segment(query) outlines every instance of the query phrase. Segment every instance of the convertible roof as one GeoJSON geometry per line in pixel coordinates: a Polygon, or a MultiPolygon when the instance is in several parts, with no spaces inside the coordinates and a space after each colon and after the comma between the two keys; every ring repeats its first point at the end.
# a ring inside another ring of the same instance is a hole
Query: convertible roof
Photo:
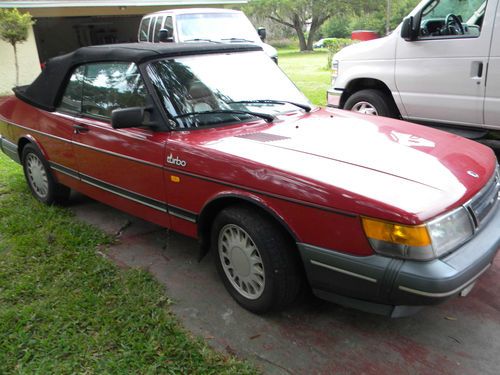
{"type": "Polygon", "coordinates": [[[252,44],[180,43],[131,43],[127,44],[119,44],[83,47],[78,49],[71,53],[48,60],[44,69],[31,85],[17,87],[13,89],[16,96],[20,99],[39,108],[49,111],[54,111],[59,102],[64,87],[75,67],[86,63],[115,61],[141,63],[146,61],[164,57],[167,58],[190,55],[254,51],[263,50],[260,46],[252,44]]]}

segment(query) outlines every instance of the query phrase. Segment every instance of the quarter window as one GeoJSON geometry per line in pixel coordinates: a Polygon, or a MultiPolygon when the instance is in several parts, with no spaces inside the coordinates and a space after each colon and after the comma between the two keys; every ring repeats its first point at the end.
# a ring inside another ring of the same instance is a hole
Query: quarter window
{"type": "Polygon", "coordinates": [[[82,101],[82,87],[85,68],[81,66],[74,71],[69,80],[62,98],[58,110],[64,112],[77,113],[81,113],[82,101]]]}
{"type": "Polygon", "coordinates": [[[133,63],[97,63],[87,65],[83,82],[83,95],[82,112],[93,117],[108,119],[111,117],[111,113],[114,109],[140,106],[141,107],[145,106],[146,102],[146,94],[144,84],[136,65],[133,63]]]}

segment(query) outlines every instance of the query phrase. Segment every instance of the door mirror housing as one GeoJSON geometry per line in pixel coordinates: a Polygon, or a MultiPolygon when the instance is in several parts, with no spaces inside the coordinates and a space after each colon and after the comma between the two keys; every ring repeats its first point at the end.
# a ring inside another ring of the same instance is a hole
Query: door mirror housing
{"type": "Polygon", "coordinates": [[[409,41],[413,41],[417,40],[418,36],[419,27],[418,22],[416,22],[417,18],[411,16],[408,17],[404,18],[401,29],[401,36],[404,40],[409,41]]]}
{"type": "Polygon", "coordinates": [[[163,42],[165,43],[169,42],[173,42],[173,37],[171,32],[167,29],[161,29],[159,32],[159,42],[163,42]]]}
{"type": "Polygon", "coordinates": [[[111,124],[114,129],[119,129],[140,127],[144,127],[157,128],[156,123],[149,121],[150,116],[149,112],[149,108],[143,107],[131,107],[127,108],[124,108],[113,110],[111,116],[111,124]]]}
{"type": "Polygon", "coordinates": [[[259,36],[262,41],[264,42],[267,36],[267,33],[265,28],[263,27],[259,27],[257,30],[259,36]]]}

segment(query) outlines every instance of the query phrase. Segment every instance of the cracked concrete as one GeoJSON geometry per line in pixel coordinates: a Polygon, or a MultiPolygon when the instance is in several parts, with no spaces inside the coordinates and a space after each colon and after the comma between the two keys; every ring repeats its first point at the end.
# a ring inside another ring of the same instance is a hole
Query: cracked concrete
{"type": "Polygon", "coordinates": [[[117,242],[106,251],[106,255],[121,267],[140,267],[146,269],[165,286],[167,295],[174,301],[172,309],[185,327],[195,335],[202,337],[217,350],[248,359],[268,374],[455,374],[497,374],[500,367],[500,289],[500,256],[480,280],[467,298],[456,298],[440,306],[427,308],[413,317],[395,320],[351,310],[310,297],[285,312],[260,316],[248,312],[237,305],[225,290],[217,275],[210,256],[205,257],[201,262],[197,262],[198,246],[197,242],[103,205],[76,194],[71,201],[70,207],[81,220],[97,226],[117,238],[117,242]]]}

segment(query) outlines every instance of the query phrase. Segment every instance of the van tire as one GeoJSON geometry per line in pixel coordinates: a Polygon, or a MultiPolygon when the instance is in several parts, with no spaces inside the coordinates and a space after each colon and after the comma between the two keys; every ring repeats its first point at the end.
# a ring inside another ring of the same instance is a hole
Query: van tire
{"type": "Polygon", "coordinates": [[[363,113],[369,115],[375,115],[387,117],[396,118],[397,114],[393,104],[391,102],[391,98],[381,91],[373,89],[366,89],[353,93],[347,100],[344,106],[344,110],[349,110],[354,112],[363,113]]]}

